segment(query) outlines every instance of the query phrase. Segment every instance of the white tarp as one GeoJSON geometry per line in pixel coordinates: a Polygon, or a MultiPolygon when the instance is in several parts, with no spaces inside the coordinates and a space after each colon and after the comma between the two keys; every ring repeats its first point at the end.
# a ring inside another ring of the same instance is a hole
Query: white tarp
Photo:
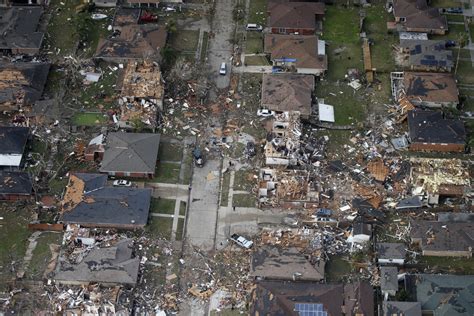
{"type": "Polygon", "coordinates": [[[19,166],[21,162],[22,158],[22,155],[20,154],[4,154],[0,155],[0,166],[19,166]]]}
{"type": "Polygon", "coordinates": [[[322,103],[320,103],[318,104],[319,112],[319,120],[322,121],[335,123],[334,111],[334,107],[330,105],[322,103]]]}

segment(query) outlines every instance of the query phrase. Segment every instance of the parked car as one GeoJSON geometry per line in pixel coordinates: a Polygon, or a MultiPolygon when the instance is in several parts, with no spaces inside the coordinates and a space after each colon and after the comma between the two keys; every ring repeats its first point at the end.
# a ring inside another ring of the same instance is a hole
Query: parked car
{"type": "Polygon", "coordinates": [[[267,117],[274,116],[275,114],[275,112],[268,109],[263,108],[258,110],[257,109],[257,114],[258,116],[267,117]]]}
{"type": "Polygon", "coordinates": [[[130,187],[132,183],[130,183],[132,182],[127,180],[121,179],[113,181],[113,186],[128,187],[130,187]]]}
{"type": "Polygon", "coordinates": [[[332,215],[332,210],[324,208],[318,208],[316,212],[316,216],[321,217],[328,217],[332,215]]]}
{"type": "Polygon", "coordinates": [[[222,62],[219,70],[219,74],[222,75],[226,75],[227,71],[227,67],[225,62],[222,62]]]}
{"type": "Polygon", "coordinates": [[[457,46],[456,45],[456,41],[452,40],[446,40],[445,45],[446,48],[453,47],[457,46]]]}
{"type": "Polygon", "coordinates": [[[193,151],[193,156],[194,164],[198,167],[203,167],[204,163],[204,160],[202,156],[201,150],[199,148],[195,148],[193,151]]]}
{"type": "Polygon", "coordinates": [[[334,219],[329,217],[317,217],[316,220],[317,223],[323,223],[332,224],[336,224],[337,222],[338,221],[334,219]]]}
{"type": "Polygon", "coordinates": [[[262,26],[257,24],[249,23],[248,25],[247,23],[246,30],[249,31],[262,31],[263,29],[263,27],[262,26]]]}
{"type": "Polygon", "coordinates": [[[229,238],[240,246],[244,248],[249,249],[253,246],[253,241],[249,240],[248,240],[244,237],[237,234],[234,234],[229,238]]]}
{"type": "Polygon", "coordinates": [[[251,141],[248,141],[246,147],[246,154],[250,157],[252,157],[256,155],[256,152],[255,143],[251,141]]]}
{"type": "Polygon", "coordinates": [[[448,8],[444,9],[443,8],[444,12],[452,14],[462,14],[463,12],[463,8],[459,7],[455,7],[451,8],[448,8]]]}

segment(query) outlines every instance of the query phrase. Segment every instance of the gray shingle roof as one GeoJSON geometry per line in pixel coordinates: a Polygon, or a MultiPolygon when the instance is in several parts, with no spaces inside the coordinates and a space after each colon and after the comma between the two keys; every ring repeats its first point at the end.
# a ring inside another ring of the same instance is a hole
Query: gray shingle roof
{"type": "Polygon", "coordinates": [[[107,143],[103,161],[100,170],[102,172],[115,172],[154,173],[157,159],[160,140],[160,134],[142,133],[120,133],[109,133],[107,137],[107,143]]]}
{"type": "Polygon", "coordinates": [[[29,175],[25,172],[16,172],[0,171],[0,194],[19,194],[30,195],[32,192],[32,183],[29,175]]]}

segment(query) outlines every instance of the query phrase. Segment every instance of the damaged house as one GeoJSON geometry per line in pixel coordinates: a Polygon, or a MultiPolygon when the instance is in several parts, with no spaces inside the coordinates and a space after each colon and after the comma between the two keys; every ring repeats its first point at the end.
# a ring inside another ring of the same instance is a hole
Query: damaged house
{"type": "Polygon", "coordinates": [[[109,133],[106,138],[105,152],[101,163],[100,172],[105,173],[111,176],[141,178],[153,178],[155,174],[155,170],[157,161],[160,138],[160,134],[142,133],[131,133],[117,132],[115,133],[109,133]]]}
{"type": "Polygon", "coordinates": [[[11,112],[21,110],[23,107],[32,105],[41,98],[48,75],[50,67],[50,63],[0,63],[0,111],[5,112],[11,112]]]}
{"type": "Polygon", "coordinates": [[[33,190],[31,178],[27,172],[20,172],[0,171],[0,200],[14,201],[21,200],[29,199],[32,195],[33,190]]]}
{"type": "Polygon", "coordinates": [[[111,187],[107,186],[107,175],[98,174],[76,173],[70,175],[68,184],[62,202],[61,222],[68,224],[77,224],[86,227],[96,227],[130,229],[142,228],[147,224],[151,200],[151,189],[143,189],[128,187],[111,187]]]}
{"type": "Polygon", "coordinates": [[[41,47],[44,36],[44,33],[39,31],[39,23],[43,12],[43,8],[39,6],[13,6],[6,8],[0,8],[0,49],[5,52],[15,54],[34,55],[38,53],[41,47]]]}
{"type": "Polygon", "coordinates": [[[264,52],[269,55],[272,62],[273,67],[275,71],[290,72],[320,76],[326,72],[328,65],[327,57],[325,53],[325,42],[319,39],[314,35],[293,35],[271,34],[266,34],[264,40],[264,52]]]}
{"type": "Polygon", "coordinates": [[[133,24],[124,26],[120,30],[116,30],[110,38],[102,39],[99,41],[95,56],[95,58],[102,59],[111,62],[125,62],[136,59],[142,59],[161,60],[161,49],[165,47],[167,36],[167,32],[164,27],[151,24],[138,25],[133,24]]]}
{"type": "Polygon", "coordinates": [[[90,247],[86,249],[81,249],[82,255],[72,262],[63,256],[59,258],[54,277],[55,281],[61,284],[78,285],[94,283],[100,283],[103,285],[119,285],[135,286],[138,278],[140,259],[133,256],[133,249],[131,248],[132,240],[128,239],[124,239],[119,241],[111,241],[112,245],[105,247],[90,247]]]}
{"type": "Polygon", "coordinates": [[[0,127],[0,169],[18,169],[22,165],[24,152],[29,135],[29,128],[25,127],[0,127]]]}
{"type": "Polygon", "coordinates": [[[389,29],[398,31],[417,32],[440,35],[444,35],[448,30],[448,25],[446,16],[445,16],[440,13],[438,8],[432,8],[428,6],[427,0],[394,0],[389,2],[389,6],[393,9],[393,14],[395,18],[395,22],[388,22],[387,24],[389,29]]]}
{"type": "Polygon", "coordinates": [[[122,128],[134,128],[137,120],[141,122],[146,126],[154,130],[157,126],[158,115],[158,111],[162,111],[163,107],[163,97],[164,93],[160,69],[158,63],[147,60],[142,62],[132,61],[128,63],[124,71],[123,79],[120,85],[121,95],[119,100],[120,110],[120,115],[118,119],[118,125],[122,128]]]}
{"type": "Polygon", "coordinates": [[[453,58],[453,51],[446,49],[446,41],[426,40],[405,39],[400,41],[400,60],[402,65],[413,71],[449,72],[453,69],[454,65],[453,58]]]}
{"type": "Polygon", "coordinates": [[[315,81],[314,76],[310,75],[282,74],[264,74],[263,78],[261,98],[261,104],[263,108],[269,109],[278,113],[290,111],[298,111],[303,119],[309,119],[312,112],[312,93],[315,87],[315,81]]]}
{"type": "Polygon", "coordinates": [[[422,151],[451,152],[464,152],[466,143],[466,132],[463,121],[456,119],[446,119],[443,117],[443,113],[436,111],[429,111],[413,110],[408,112],[408,123],[410,142],[409,150],[422,151]]]}
{"type": "Polygon", "coordinates": [[[267,26],[271,29],[271,33],[276,34],[289,34],[314,35],[316,31],[322,31],[322,23],[325,11],[325,6],[323,2],[294,1],[288,0],[269,0],[267,10],[267,26]]]}
{"type": "Polygon", "coordinates": [[[409,222],[411,227],[410,234],[411,241],[420,247],[423,255],[428,256],[451,257],[464,257],[471,258],[474,245],[474,234],[473,236],[474,227],[474,223],[454,222],[424,221],[417,220],[409,222]]]}

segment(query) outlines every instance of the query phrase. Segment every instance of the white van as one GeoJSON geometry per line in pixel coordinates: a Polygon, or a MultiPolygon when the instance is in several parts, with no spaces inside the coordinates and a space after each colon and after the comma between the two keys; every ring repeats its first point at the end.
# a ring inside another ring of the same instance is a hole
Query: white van
{"type": "Polygon", "coordinates": [[[249,23],[251,24],[247,24],[246,29],[248,31],[262,31],[263,29],[264,28],[260,25],[256,24],[249,23]]]}
{"type": "Polygon", "coordinates": [[[219,70],[219,74],[222,75],[226,75],[226,69],[227,71],[226,63],[224,62],[222,62],[219,70]]]}

